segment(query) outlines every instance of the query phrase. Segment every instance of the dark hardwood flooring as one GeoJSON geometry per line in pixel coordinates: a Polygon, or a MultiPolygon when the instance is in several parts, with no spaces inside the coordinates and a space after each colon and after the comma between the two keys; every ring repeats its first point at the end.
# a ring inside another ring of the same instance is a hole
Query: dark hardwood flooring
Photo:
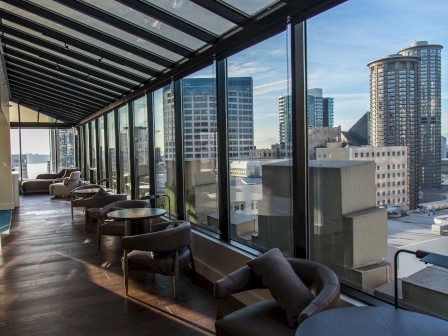
{"type": "Polygon", "coordinates": [[[181,275],[177,301],[172,298],[172,278],[157,275],[154,284],[149,277],[135,277],[130,283],[129,297],[125,297],[122,283],[121,250],[118,237],[103,237],[101,252],[97,250],[96,235],[96,224],[90,224],[88,232],[84,229],[82,209],[75,209],[75,220],[71,220],[69,199],[55,198],[48,195],[20,195],[20,206],[14,210],[10,234],[1,236],[0,265],[0,335],[172,335],[214,335],[215,300],[208,290],[192,284],[191,279],[185,275],[181,275]]]}

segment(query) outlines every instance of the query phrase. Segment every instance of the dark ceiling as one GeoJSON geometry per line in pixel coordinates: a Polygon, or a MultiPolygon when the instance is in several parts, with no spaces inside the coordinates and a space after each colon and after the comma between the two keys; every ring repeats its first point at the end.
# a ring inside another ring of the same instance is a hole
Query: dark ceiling
{"type": "Polygon", "coordinates": [[[6,68],[12,101],[36,110],[69,125],[75,125],[94,114],[112,109],[130,98],[162,85],[171,79],[193,70],[222,55],[241,48],[284,29],[288,18],[303,20],[340,2],[336,0],[303,0],[299,1],[253,0],[79,0],[0,0],[0,26],[2,49],[2,60],[6,68]]]}

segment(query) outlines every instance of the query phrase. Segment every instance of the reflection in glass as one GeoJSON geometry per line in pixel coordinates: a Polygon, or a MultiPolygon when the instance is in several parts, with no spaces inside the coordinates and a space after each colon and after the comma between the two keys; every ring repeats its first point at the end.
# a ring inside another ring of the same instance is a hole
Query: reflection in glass
{"type": "Polygon", "coordinates": [[[184,160],[185,182],[185,205],[186,219],[192,223],[217,232],[218,209],[217,158],[217,119],[216,96],[215,66],[211,66],[182,80],[183,113],[184,127],[184,160]]]}
{"type": "Polygon", "coordinates": [[[134,117],[134,158],[135,162],[137,190],[137,199],[142,196],[149,195],[149,175],[150,171],[149,166],[148,133],[148,122],[146,100],[146,95],[133,101],[134,117]]]}
{"type": "Polygon", "coordinates": [[[157,200],[158,207],[164,207],[167,212],[171,209],[171,215],[176,216],[176,170],[175,144],[174,103],[174,98],[172,94],[173,85],[169,85],[164,88],[154,92],[154,100],[155,158],[156,171],[155,178],[156,184],[155,189],[157,194],[169,195],[166,197],[162,197],[157,200]]]}
{"type": "MultiPolygon", "coordinates": [[[[290,137],[280,138],[280,123],[282,111],[281,97],[290,96],[289,81],[289,51],[286,47],[289,40],[289,33],[284,32],[228,58],[228,133],[230,196],[230,233],[233,240],[264,251],[277,246],[287,255],[292,256],[292,193],[291,178],[292,170],[290,137]]],[[[287,112],[291,119],[291,108],[287,112]]]]}

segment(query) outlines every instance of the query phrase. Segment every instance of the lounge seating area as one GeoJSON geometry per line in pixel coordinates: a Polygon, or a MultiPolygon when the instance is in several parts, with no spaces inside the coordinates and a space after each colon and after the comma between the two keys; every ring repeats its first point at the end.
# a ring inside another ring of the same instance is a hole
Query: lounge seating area
{"type": "Polygon", "coordinates": [[[63,169],[58,173],[52,174],[50,173],[40,174],[36,176],[36,179],[31,179],[25,180],[21,182],[20,187],[21,191],[25,194],[38,193],[50,193],[50,185],[54,183],[59,183],[65,178],[69,178],[72,172],[78,171],[78,168],[66,168],[68,169],[63,169]]]}
{"type": "Polygon", "coordinates": [[[397,336],[448,336],[447,241],[429,228],[436,211],[425,215],[416,211],[427,198],[443,198],[447,191],[443,188],[446,145],[442,67],[448,42],[443,29],[448,7],[443,0],[395,2],[391,1],[301,0],[221,1],[71,0],[1,0],[0,13],[1,52],[0,65],[0,213],[8,212],[0,223],[0,287],[0,336],[24,335],[103,336],[115,335],[318,336],[328,335],[397,336]],[[387,211],[400,207],[403,218],[388,218],[387,211]],[[59,171],[29,179],[42,171],[59,171]],[[405,45],[417,36],[428,39],[405,45]],[[397,24],[407,28],[396,33],[397,24]]]}

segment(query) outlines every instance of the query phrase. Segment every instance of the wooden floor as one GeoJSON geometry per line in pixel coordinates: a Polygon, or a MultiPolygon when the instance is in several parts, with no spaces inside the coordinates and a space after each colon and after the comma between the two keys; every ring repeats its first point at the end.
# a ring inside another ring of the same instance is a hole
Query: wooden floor
{"type": "Polygon", "coordinates": [[[189,277],[183,275],[180,279],[178,298],[175,302],[172,296],[172,281],[170,277],[157,276],[154,285],[150,279],[135,279],[130,282],[129,298],[124,297],[120,259],[121,251],[118,237],[107,237],[103,239],[101,252],[98,252],[96,241],[96,225],[90,225],[88,233],[84,229],[82,210],[75,210],[75,221],[71,220],[70,201],[46,195],[22,195],[19,208],[14,211],[10,233],[1,237],[0,266],[0,335],[137,335],[214,335],[215,301],[209,291],[192,284],[189,277]]]}

